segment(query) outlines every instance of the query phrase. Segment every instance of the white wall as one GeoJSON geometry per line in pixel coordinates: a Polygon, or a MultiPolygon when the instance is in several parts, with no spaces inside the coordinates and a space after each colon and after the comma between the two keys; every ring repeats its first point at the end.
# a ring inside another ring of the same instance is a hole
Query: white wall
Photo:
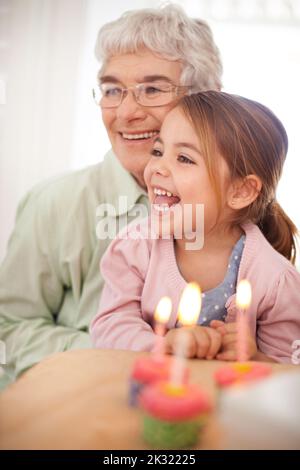
{"type": "Polygon", "coordinates": [[[84,45],[85,9],[85,0],[1,0],[0,6],[1,28],[1,63],[0,78],[6,89],[4,100],[5,104],[1,105],[0,174],[0,258],[3,256],[8,235],[13,224],[15,210],[18,200],[31,186],[43,179],[70,168],[72,159],[71,154],[76,94],[76,78],[79,67],[79,52],[84,45]]]}

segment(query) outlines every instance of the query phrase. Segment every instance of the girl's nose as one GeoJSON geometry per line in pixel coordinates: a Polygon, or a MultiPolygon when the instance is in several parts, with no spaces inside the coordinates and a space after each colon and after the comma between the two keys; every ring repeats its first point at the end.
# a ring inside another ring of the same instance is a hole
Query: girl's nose
{"type": "Polygon", "coordinates": [[[170,172],[168,167],[166,163],[163,159],[164,158],[159,158],[155,163],[152,168],[152,172],[155,174],[157,174],[165,177],[170,175],[170,172]]]}

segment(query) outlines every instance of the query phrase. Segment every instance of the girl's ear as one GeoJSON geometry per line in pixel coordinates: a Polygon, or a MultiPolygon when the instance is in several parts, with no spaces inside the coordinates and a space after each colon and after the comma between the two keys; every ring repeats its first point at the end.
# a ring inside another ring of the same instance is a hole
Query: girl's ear
{"type": "Polygon", "coordinates": [[[227,205],[233,210],[237,209],[241,209],[246,207],[250,205],[258,196],[260,192],[262,187],[262,183],[259,177],[251,174],[242,179],[238,179],[231,183],[230,187],[227,193],[227,205]]]}

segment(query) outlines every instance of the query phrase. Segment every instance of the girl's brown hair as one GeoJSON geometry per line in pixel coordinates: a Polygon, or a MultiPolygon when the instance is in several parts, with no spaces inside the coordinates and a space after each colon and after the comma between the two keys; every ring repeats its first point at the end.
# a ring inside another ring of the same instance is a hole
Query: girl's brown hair
{"type": "Polygon", "coordinates": [[[192,123],[198,135],[201,151],[205,160],[209,175],[217,197],[219,208],[221,208],[222,200],[218,160],[217,155],[221,155],[227,163],[232,181],[238,178],[244,178],[248,175],[253,174],[259,177],[262,183],[262,188],[255,201],[245,208],[237,211],[232,223],[241,224],[250,220],[258,225],[266,238],[276,250],[295,264],[296,250],[295,236],[297,232],[296,226],[286,214],[276,200],[275,194],[278,182],[280,178],[288,147],[288,140],[286,132],[280,120],[266,107],[259,103],[242,97],[221,92],[207,91],[184,97],[178,104],[192,123]]]}

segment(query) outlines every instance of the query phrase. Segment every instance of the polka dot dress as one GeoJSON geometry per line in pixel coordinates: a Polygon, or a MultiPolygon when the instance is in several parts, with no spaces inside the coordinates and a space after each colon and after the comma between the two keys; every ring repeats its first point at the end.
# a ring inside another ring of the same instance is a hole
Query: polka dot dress
{"type": "Polygon", "coordinates": [[[226,317],[227,312],[225,305],[230,296],[232,296],[236,291],[237,278],[245,241],[245,234],[236,243],[233,249],[229,260],[227,272],[223,282],[216,287],[202,294],[202,304],[201,313],[198,320],[198,324],[205,326],[208,326],[213,319],[224,321],[226,317]]]}

